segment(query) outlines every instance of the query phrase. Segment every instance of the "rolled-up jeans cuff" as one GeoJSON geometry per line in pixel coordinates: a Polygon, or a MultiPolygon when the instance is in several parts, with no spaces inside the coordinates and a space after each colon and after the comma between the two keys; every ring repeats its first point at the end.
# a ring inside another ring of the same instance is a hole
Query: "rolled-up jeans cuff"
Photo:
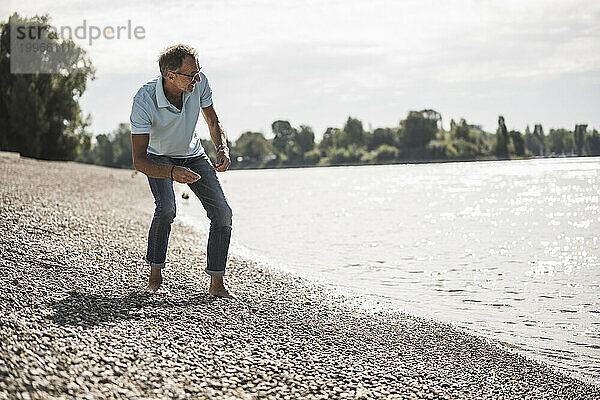
{"type": "Polygon", "coordinates": [[[225,271],[223,270],[210,270],[207,268],[206,267],[205,271],[208,275],[215,276],[223,276],[225,275],[225,271]]]}
{"type": "Polygon", "coordinates": [[[165,266],[166,262],[160,263],[155,263],[151,262],[146,258],[145,257],[145,262],[151,266],[152,268],[159,269],[163,269],[165,266]]]}

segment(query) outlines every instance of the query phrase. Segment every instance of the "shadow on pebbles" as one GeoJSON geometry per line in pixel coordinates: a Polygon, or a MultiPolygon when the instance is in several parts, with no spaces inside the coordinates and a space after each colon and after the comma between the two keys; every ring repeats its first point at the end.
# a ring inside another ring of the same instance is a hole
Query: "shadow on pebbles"
{"type": "Polygon", "coordinates": [[[0,399],[119,398],[144,399],[165,398],[280,399],[304,398],[469,399],[587,399],[600,398],[600,391],[594,386],[560,374],[543,365],[510,352],[485,339],[454,330],[452,326],[399,313],[382,312],[372,316],[361,312],[349,301],[309,281],[230,256],[225,281],[238,300],[215,298],[207,294],[209,278],[204,272],[206,239],[175,220],[172,230],[164,279],[168,295],[142,293],[149,271],[143,260],[154,202],[143,174],[75,163],[45,162],[0,154],[0,399]]]}

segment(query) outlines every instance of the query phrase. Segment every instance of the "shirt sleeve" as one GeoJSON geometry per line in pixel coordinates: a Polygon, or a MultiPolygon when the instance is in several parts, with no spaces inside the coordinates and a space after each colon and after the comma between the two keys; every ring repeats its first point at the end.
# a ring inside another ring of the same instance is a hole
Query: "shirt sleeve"
{"type": "Polygon", "coordinates": [[[200,95],[200,106],[203,108],[208,107],[213,104],[212,103],[212,91],[209,84],[208,80],[204,74],[202,74],[202,80],[204,84],[203,89],[200,95]]]}
{"type": "Polygon", "coordinates": [[[138,99],[134,98],[130,118],[131,134],[150,134],[151,122],[151,118],[149,113],[143,106],[138,99]]]}

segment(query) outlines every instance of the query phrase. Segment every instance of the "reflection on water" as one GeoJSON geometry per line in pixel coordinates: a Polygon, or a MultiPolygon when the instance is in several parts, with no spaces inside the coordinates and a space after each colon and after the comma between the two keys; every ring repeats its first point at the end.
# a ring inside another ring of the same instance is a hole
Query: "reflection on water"
{"type": "MultiPolygon", "coordinates": [[[[600,158],[513,161],[239,171],[229,171],[220,175],[227,196],[234,211],[234,241],[292,269],[364,294],[372,294],[405,311],[442,320],[510,344],[528,355],[600,383],[600,254],[598,237],[600,232],[600,158]]],[[[179,205],[180,215],[204,227],[209,223],[200,204],[195,198],[179,205]]]]}

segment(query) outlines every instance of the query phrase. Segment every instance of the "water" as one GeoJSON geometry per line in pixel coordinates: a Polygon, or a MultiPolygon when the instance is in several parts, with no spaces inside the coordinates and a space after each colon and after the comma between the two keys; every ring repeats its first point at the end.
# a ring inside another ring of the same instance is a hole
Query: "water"
{"type": "MultiPolygon", "coordinates": [[[[393,308],[450,323],[460,328],[504,342],[528,357],[544,361],[561,370],[588,381],[600,383],[600,158],[579,158],[435,164],[231,171],[219,175],[234,214],[234,223],[231,252],[253,257],[332,284],[357,294],[368,295],[393,308]]],[[[179,200],[178,215],[206,232],[209,221],[199,201],[192,195],[189,200],[179,200]]],[[[177,185],[178,192],[189,191],[184,185],[177,185]]]]}

